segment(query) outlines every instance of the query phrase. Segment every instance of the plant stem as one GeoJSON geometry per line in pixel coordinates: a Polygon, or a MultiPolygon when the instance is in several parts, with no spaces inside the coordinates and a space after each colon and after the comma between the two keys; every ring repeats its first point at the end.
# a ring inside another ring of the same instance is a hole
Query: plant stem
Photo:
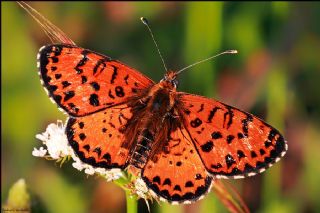
{"type": "Polygon", "coordinates": [[[134,196],[130,196],[130,192],[127,190],[125,190],[126,198],[127,213],[137,213],[138,211],[138,207],[137,209],[138,205],[137,200],[134,196]]]}

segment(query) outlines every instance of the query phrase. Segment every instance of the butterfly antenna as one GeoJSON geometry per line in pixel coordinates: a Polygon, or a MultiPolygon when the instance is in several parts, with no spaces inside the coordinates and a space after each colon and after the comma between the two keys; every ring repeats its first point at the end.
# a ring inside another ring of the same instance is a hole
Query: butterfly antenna
{"type": "Polygon", "coordinates": [[[236,50],[228,50],[226,51],[225,51],[216,55],[210,57],[206,59],[204,59],[200,61],[194,63],[176,72],[177,75],[186,70],[196,65],[212,59],[218,56],[225,54],[235,54],[239,52],[236,50]]]}
{"type": "Polygon", "coordinates": [[[155,40],[154,36],[151,29],[149,25],[149,23],[147,19],[143,17],[140,18],[143,24],[146,25],[146,26],[148,29],[150,33],[154,43],[161,59],[164,67],[165,69],[166,72],[167,70],[167,69],[166,65],[162,56],[159,48],[156,41],[155,40]]]}
{"type": "Polygon", "coordinates": [[[53,24],[36,10],[30,6],[30,5],[23,1],[17,1],[17,3],[33,17],[38,23],[47,36],[48,36],[52,43],[59,43],[70,44],[75,45],[75,44],[70,38],[69,39],[65,33],[53,24]]]}

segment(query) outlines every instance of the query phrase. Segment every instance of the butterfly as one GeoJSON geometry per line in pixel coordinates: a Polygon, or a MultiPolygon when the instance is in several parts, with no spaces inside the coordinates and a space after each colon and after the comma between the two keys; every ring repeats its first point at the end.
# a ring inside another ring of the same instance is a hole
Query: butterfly
{"type": "Polygon", "coordinates": [[[70,145],[79,159],[83,162],[98,168],[103,168],[107,170],[117,169],[133,171],[137,174],[138,179],[143,181],[153,196],[172,203],[190,203],[201,198],[208,192],[215,179],[231,178],[235,179],[251,176],[264,171],[278,161],[285,153],[287,149],[287,144],[282,135],[273,127],[251,114],[213,99],[177,91],[179,72],[168,70],[160,82],[156,83],[138,71],[122,63],[109,57],[78,46],[59,29],[52,24],[26,3],[18,3],[25,9],[37,20],[50,38],[59,42],[41,47],[38,54],[38,68],[42,84],[52,101],[58,105],[59,109],[68,114],[68,119],[65,132],[70,145]]]}

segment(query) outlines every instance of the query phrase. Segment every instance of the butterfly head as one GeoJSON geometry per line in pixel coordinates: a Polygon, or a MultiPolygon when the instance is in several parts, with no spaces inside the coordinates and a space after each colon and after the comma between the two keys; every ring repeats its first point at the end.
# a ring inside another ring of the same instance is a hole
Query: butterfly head
{"type": "Polygon", "coordinates": [[[170,89],[176,89],[178,85],[177,74],[176,72],[172,71],[167,71],[164,77],[160,82],[163,86],[164,87],[166,87],[170,89]]]}

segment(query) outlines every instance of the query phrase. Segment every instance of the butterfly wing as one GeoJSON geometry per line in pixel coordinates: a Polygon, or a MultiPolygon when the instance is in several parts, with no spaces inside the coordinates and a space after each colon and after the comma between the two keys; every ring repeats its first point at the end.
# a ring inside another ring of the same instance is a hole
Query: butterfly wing
{"type": "Polygon", "coordinates": [[[185,120],[184,124],[208,172],[214,175],[218,178],[242,178],[246,176],[251,176],[264,171],[280,159],[285,153],[287,149],[287,145],[279,131],[269,125],[260,119],[248,113],[214,100],[199,96],[183,93],[179,93],[183,108],[182,113],[185,120]]]}
{"type": "Polygon", "coordinates": [[[174,203],[182,203],[180,202],[188,203],[199,199],[210,190],[212,179],[207,173],[205,168],[200,158],[196,153],[197,152],[186,130],[178,128],[174,131],[172,131],[164,149],[160,150],[148,161],[141,174],[142,178],[150,190],[161,200],[165,200],[174,203]]]}
{"type": "Polygon", "coordinates": [[[132,117],[132,108],[125,104],[114,107],[105,109],[87,116],[71,118],[69,118],[66,129],[66,133],[69,143],[81,161],[96,167],[106,168],[107,169],[118,168],[125,169],[129,151],[123,144],[128,140],[124,133],[128,123],[132,117]]]}
{"type": "Polygon", "coordinates": [[[128,98],[136,95],[141,90],[152,86],[154,82],[137,71],[117,61],[111,60],[110,58],[92,51],[68,44],[55,44],[42,47],[39,52],[38,57],[38,65],[41,78],[44,86],[48,92],[50,97],[65,111],[70,115],[75,117],[87,115],[100,110],[119,104],[124,103],[128,98]]]}

